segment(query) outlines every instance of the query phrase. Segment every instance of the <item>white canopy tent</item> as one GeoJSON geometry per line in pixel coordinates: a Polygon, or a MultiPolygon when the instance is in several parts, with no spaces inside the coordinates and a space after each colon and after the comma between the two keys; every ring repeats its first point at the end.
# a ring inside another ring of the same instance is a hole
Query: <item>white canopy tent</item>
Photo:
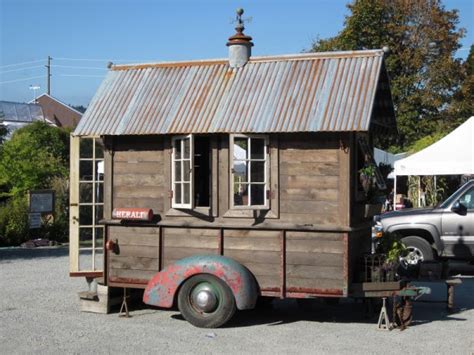
{"type": "Polygon", "coordinates": [[[396,161],[394,165],[394,196],[396,196],[396,180],[397,176],[419,175],[455,175],[474,174],[474,115],[449,134],[423,150],[416,153],[406,158],[396,161]]]}

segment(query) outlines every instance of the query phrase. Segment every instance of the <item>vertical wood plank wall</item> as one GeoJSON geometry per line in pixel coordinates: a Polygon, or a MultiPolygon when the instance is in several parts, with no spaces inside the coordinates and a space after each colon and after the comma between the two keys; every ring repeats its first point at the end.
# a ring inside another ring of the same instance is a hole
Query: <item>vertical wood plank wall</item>
{"type": "MultiPolygon", "coordinates": [[[[120,255],[109,253],[108,274],[112,284],[142,287],[159,269],[187,256],[219,253],[232,258],[246,266],[255,276],[261,289],[278,292],[301,292],[318,290],[320,294],[340,294],[347,284],[344,259],[348,257],[348,248],[344,241],[344,233],[302,232],[287,232],[285,236],[286,244],[285,267],[282,272],[282,242],[280,231],[224,229],[222,244],[219,229],[169,228],[162,228],[161,236],[162,248],[160,257],[159,227],[139,227],[109,226],[108,235],[110,239],[119,241],[120,255]],[[286,286],[286,290],[281,290],[282,284],[286,286]]],[[[278,136],[278,154],[272,154],[270,163],[277,166],[279,174],[277,194],[279,213],[265,222],[348,226],[350,209],[349,154],[341,149],[341,136],[332,134],[288,134],[278,136]]],[[[200,220],[195,216],[166,216],[169,200],[169,177],[165,176],[170,170],[163,162],[169,162],[166,140],[159,136],[140,137],[115,137],[112,159],[113,183],[111,194],[113,207],[134,207],[151,208],[163,221],[176,223],[200,220]]],[[[219,161],[212,161],[212,166],[218,169],[219,196],[212,196],[212,202],[220,204],[211,209],[215,226],[227,223],[251,225],[256,221],[252,218],[227,218],[223,216],[229,207],[228,177],[229,164],[227,136],[222,135],[211,156],[219,161]]]]}

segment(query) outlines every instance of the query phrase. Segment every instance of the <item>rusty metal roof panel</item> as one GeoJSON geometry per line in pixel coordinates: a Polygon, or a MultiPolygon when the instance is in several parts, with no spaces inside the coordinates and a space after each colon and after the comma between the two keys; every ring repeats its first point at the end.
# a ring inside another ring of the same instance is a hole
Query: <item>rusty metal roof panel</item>
{"type": "Polygon", "coordinates": [[[147,64],[113,67],[100,87],[74,133],[78,135],[138,135],[151,134],[226,133],[298,132],[319,131],[368,131],[383,61],[383,52],[379,50],[365,51],[305,54],[289,56],[252,58],[242,69],[231,69],[225,60],[147,64]]]}

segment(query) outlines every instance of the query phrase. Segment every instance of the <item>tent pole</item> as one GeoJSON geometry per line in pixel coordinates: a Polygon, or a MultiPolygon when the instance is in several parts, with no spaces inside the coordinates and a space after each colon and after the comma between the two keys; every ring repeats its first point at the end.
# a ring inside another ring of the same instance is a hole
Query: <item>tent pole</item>
{"type": "Polygon", "coordinates": [[[420,196],[421,190],[420,192],[421,188],[421,176],[418,176],[418,192],[417,196],[418,202],[418,206],[416,207],[421,207],[421,200],[420,196]]]}
{"type": "Polygon", "coordinates": [[[397,177],[395,169],[394,171],[394,179],[393,196],[393,209],[395,212],[396,208],[396,195],[397,181],[397,177]]]}
{"type": "Polygon", "coordinates": [[[437,205],[438,201],[437,200],[437,178],[435,174],[434,177],[434,205],[437,205]]]}

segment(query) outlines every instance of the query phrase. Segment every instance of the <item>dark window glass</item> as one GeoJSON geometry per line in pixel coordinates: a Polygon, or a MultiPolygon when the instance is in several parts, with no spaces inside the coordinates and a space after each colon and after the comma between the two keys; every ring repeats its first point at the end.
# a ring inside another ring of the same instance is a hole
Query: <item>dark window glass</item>
{"type": "Polygon", "coordinates": [[[92,225],[93,217],[93,212],[92,206],[79,206],[79,224],[82,225],[92,225]]]}
{"type": "Polygon", "coordinates": [[[264,182],[265,172],[265,162],[263,161],[252,161],[251,164],[251,181],[252,183],[257,182],[264,182]]]}
{"type": "Polygon", "coordinates": [[[80,180],[86,181],[90,181],[93,180],[93,162],[91,161],[80,161],[79,173],[80,175],[80,180]]]}
{"type": "Polygon", "coordinates": [[[103,219],[103,206],[99,206],[101,205],[95,207],[95,224],[98,224],[101,219],[103,219]]]}
{"type": "Polygon", "coordinates": [[[174,190],[175,196],[175,203],[180,204],[181,204],[181,185],[180,183],[176,183],[175,186],[175,192],[174,190]]]}
{"type": "Polygon", "coordinates": [[[93,201],[92,196],[93,198],[93,184],[91,183],[80,183],[79,186],[79,202],[82,203],[92,203],[93,201]]]}
{"type": "Polygon", "coordinates": [[[87,138],[81,138],[80,141],[80,158],[93,158],[93,139],[87,138]]]}
{"type": "Polygon", "coordinates": [[[101,248],[103,245],[104,235],[103,237],[104,232],[104,228],[102,227],[99,227],[95,228],[95,239],[96,239],[95,243],[95,247],[97,248],[101,248]]]}
{"type": "Polygon", "coordinates": [[[96,139],[95,142],[95,158],[103,158],[104,156],[104,149],[103,144],[101,139],[96,139]]]}
{"type": "Polygon", "coordinates": [[[265,185],[263,184],[254,184],[252,185],[251,186],[251,205],[264,205],[265,203],[265,193],[264,189],[265,185]]]}
{"type": "Polygon", "coordinates": [[[264,150],[265,140],[263,139],[252,138],[251,141],[251,159],[264,159],[264,150]]]}
{"type": "Polygon", "coordinates": [[[103,203],[104,201],[104,184],[102,183],[97,183],[96,186],[96,203],[103,203]]]}
{"type": "Polygon", "coordinates": [[[79,247],[82,248],[88,248],[92,247],[92,237],[93,239],[92,232],[92,228],[80,228],[79,231],[79,247]]]}

